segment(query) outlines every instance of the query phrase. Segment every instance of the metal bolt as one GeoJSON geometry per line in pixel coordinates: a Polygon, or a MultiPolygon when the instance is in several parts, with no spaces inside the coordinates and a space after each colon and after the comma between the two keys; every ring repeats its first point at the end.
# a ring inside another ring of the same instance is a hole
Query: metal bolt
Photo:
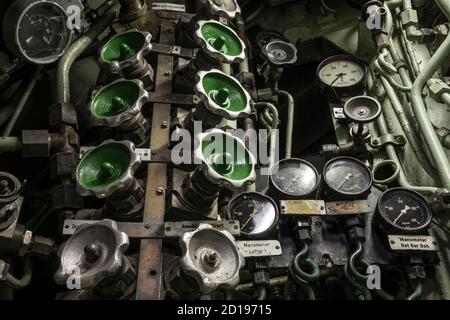
{"type": "Polygon", "coordinates": [[[164,74],[164,75],[168,77],[169,76],[171,75],[171,71],[167,70],[169,71],[165,71],[164,74]]]}
{"type": "Polygon", "coordinates": [[[167,128],[168,126],[168,122],[167,121],[163,121],[161,124],[161,128],[167,128]]]}
{"type": "Polygon", "coordinates": [[[164,188],[163,187],[159,187],[156,189],[156,193],[159,195],[162,195],[164,192],[164,188]]]}
{"type": "Polygon", "coordinates": [[[145,228],[148,229],[152,226],[151,225],[147,223],[146,225],[145,223],[145,228]]]}

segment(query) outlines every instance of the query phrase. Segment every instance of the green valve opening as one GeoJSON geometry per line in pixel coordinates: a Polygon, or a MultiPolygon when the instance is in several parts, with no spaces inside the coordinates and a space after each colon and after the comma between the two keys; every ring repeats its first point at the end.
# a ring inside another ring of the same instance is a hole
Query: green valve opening
{"type": "Polygon", "coordinates": [[[242,180],[247,178],[251,174],[253,167],[248,150],[236,139],[225,134],[219,135],[214,134],[210,136],[206,136],[207,138],[202,141],[202,153],[203,157],[209,166],[216,172],[227,179],[234,180],[242,180]]]}
{"type": "Polygon", "coordinates": [[[101,54],[103,60],[109,63],[116,61],[119,62],[126,60],[134,56],[141,50],[145,43],[145,38],[142,33],[138,32],[126,32],[115,37],[108,42],[105,46],[101,54]]]}
{"type": "Polygon", "coordinates": [[[84,189],[96,189],[105,187],[117,181],[127,170],[130,164],[131,158],[131,154],[129,149],[125,145],[116,143],[107,143],[92,150],[79,164],[76,176],[78,182],[84,189]]]}
{"type": "Polygon", "coordinates": [[[243,48],[239,38],[232,30],[224,26],[219,23],[205,23],[201,28],[201,34],[205,41],[210,44],[213,48],[222,53],[231,56],[237,56],[241,54],[244,48],[243,48]]]}
{"type": "Polygon", "coordinates": [[[135,83],[130,81],[120,81],[112,84],[100,90],[100,91],[96,96],[91,106],[91,111],[94,116],[99,118],[116,116],[126,111],[135,103],[139,96],[140,90],[139,86],[135,83]]]}
{"type": "Polygon", "coordinates": [[[209,72],[203,77],[202,84],[205,91],[208,96],[218,105],[228,110],[238,112],[246,108],[248,101],[246,96],[239,84],[230,77],[224,74],[215,72],[209,72]]]}

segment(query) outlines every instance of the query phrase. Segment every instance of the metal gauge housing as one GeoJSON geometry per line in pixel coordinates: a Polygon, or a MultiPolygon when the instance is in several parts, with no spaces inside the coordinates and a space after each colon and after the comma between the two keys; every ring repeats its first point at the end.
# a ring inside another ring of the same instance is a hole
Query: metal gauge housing
{"type": "Polygon", "coordinates": [[[231,200],[228,206],[227,214],[230,220],[236,220],[240,222],[241,234],[244,237],[250,239],[261,239],[275,234],[279,219],[279,213],[278,208],[274,201],[269,197],[260,193],[254,192],[246,192],[238,195],[231,200]]]}
{"type": "Polygon", "coordinates": [[[64,53],[71,41],[72,37],[72,32],[67,26],[68,16],[65,9],[58,2],[64,3],[64,7],[68,4],[65,0],[55,1],[29,0],[16,0],[8,9],[3,22],[3,37],[8,48],[15,54],[33,63],[40,64],[47,64],[57,61],[64,53]]]}
{"type": "Polygon", "coordinates": [[[294,158],[288,158],[280,161],[273,166],[270,176],[270,191],[271,195],[279,200],[286,199],[315,199],[315,194],[319,184],[319,175],[314,166],[305,160],[294,158]]]}
{"type": "Polygon", "coordinates": [[[414,191],[402,188],[393,188],[384,192],[379,198],[376,209],[376,219],[384,231],[389,234],[415,234],[427,232],[432,219],[432,212],[430,207],[424,197],[418,193],[414,191]]]}
{"type": "Polygon", "coordinates": [[[337,157],[326,163],[323,172],[323,179],[327,193],[332,197],[344,200],[349,199],[347,200],[362,198],[366,197],[370,192],[373,181],[372,173],[366,165],[357,159],[349,157],[337,157]]]}
{"type": "Polygon", "coordinates": [[[328,58],[321,62],[319,65],[316,73],[318,84],[322,94],[331,102],[339,103],[346,98],[362,94],[365,88],[367,69],[366,65],[355,57],[347,55],[336,55],[328,58]]]}

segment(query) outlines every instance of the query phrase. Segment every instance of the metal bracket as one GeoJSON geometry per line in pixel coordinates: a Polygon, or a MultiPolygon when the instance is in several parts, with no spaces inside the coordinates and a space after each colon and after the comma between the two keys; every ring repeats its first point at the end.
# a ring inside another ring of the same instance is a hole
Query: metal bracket
{"type": "Polygon", "coordinates": [[[154,92],[150,92],[148,101],[154,103],[176,104],[179,105],[190,105],[191,107],[195,105],[199,102],[199,98],[198,97],[194,95],[182,94],[157,94],[154,92]]]}
{"type": "Polygon", "coordinates": [[[179,46],[173,45],[174,46],[158,43],[152,43],[152,51],[158,53],[168,55],[177,56],[191,59],[195,57],[198,50],[199,49],[187,48],[183,48],[179,46]]]}
{"type": "Polygon", "coordinates": [[[370,144],[372,148],[381,148],[388,144],[391,144],[399,147],[405,145],[406,141],[405,137],[402,135],[396,135],[389,134],[381,136],[380,136],[371,140],[370,144]]]}
{"type": "MultiPolygon", "coordinates": [[[[161,163],[167,163],[171,162],[171,150],[166,149],[158,150],[153,150],[146,148],[135,148],[136,152],[139,156],[142,162],[161,163]]],[[[87,152],[95,148],[90,146],[85,146],[80,148],[80,152],[79,157],[81,160],[87,152]]]]}
{"type": "MultiPolygon", "coordinates": [[[[118,230],[126,233],[130,238],[151,239],[158,239],[164,237],[164,223],[156,223],[148,224],[150,223],[124,222],[117,222],[118,230]]],[[[74,220],[68,219],[64,221],[63,228],[63,235],[72,235],[77,227],[84,224],[92,224],[98,222],[98,220],[74,220]]]]}

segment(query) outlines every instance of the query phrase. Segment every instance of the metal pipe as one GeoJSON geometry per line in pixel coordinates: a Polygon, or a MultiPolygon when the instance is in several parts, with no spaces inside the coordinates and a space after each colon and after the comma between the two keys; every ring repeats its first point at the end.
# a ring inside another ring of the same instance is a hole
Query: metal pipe
{"type": "Polygon", "coordinates": [[[285,158],[289,158],[291,157],[292,149],[292,137],[293,133],[294,113],[294,100],[291,94],[286,91],[282,90],[278,90],[278,95],[284,96],[287,100],[287,114],[286,135],[286,142],[285,158]]]}
{"type": "MultiPolygon", "coordinates": [[[[275,162],[276,144],[277,139],[276,138],[278,123],[279,117],[277,108],[272,104],[267,102],[258,102],[254,104],[255,108],[261,108],[265,109],[267,108],[271,112],[273,121],[272,121],[270,129],[270,149],[269,168],[271,168],[275,162]]],[[[263,117],[260,119],[264,119],[263,117]]]]}
{"type": "MultiPolygon", "coordinates": [[[[450,33],[442,44],[422,69],[414,83],[411,92],[411,101],[413,110],[425,141],[433,159],[443,186],[450,189],[450,164],[446,154],[441,145],[438,137],[428,116],[422,96],[422,89],[426,86],[427,82],[434,74],[450,53],[450,33]]],[[[450,20],[450,2],[446,0],[435,0],[438,5],[450,20]]]]}
{"type": "Polygon", "coordinates": [[[21,140],[17,137],[0,137],[0,153],[3,152],[15,152],[20,150],[22,146],[21,140]]]}
{"type": "MultiPolygon", "coordinates": [[[[393,145],[387,144],[385,147],[388,157],[395,162],[400,171],[397,179],[400,185],[405,188],[417,191],[422,193],[429,194],[433,195],[438,189],[437,187],[417,186],[411,185],[408,180],[404,172],[399,159],[397,155],[396,151],[393,145]]],[[[379,129],[380,135],[385,135],[389,133],[383,113],[377,118],[377,124],[379,129]]]]}
{"type": "Polygon", "coordinates": [[[418,141],[418,139],[403,109],[403,107],[398,98],[393,88],[383,76],[380,79],[397,117],[402,128],[414,153],[421,164],[430,176],[434,177],[436,174],[436,172],[429,163],[423,150],[418,141]]]}
{"type": "MultiPolygon", "coordinates": [[[[245,23],[243,18],[241,14],[239,12],[236,16],[236,23],[237,29],[240,35],[244,37],[245,37],[245,23]]],[[[239,71],[242,72],[249,72],[249,67],[248,56],[246,59],[239,64],[239,71]]]]}
{"type": "Polygon", "coordinates": [[[110,5],[109,9],[91,26],[88,32],[76,40],[68,49],[61,59],[59,60],[57,68],[57,101],[63,103],[70,103],[70,69],[75,61],[97,38],[105,30],[110,26],[117,16],[116,3],[110,5]]]}
{"type": "Polygon", "coordinates": [[[18,103],[4,131],[3,132],[2,136],[6,137],[10,135],[28,100],[36,84],[39,79],[41,72],[41,67],[37,67],[37,68],[35,72],[29,82],[26,88],[18,102],[18,103]]]}
{"type": "Polygon", "coordinates": [[[29,285],[31,281],[33,273],[33,263],[31,258],[28,254],[24,259],[23,273],[22,278],[18,279],[9,273],[6,275],[5,282],[8,286],[15,290],[19,290],[24,288],[29,285]]]}

